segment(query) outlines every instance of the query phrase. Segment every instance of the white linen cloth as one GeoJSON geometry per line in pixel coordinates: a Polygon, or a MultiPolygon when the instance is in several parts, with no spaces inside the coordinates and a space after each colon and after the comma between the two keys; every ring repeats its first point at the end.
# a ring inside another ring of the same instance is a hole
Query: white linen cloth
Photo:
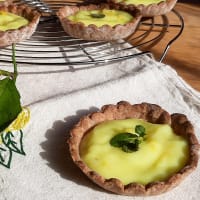
{"type": "MultiPolygon", "coordinates": [[[[68,137],[69,130],[78,120],[83,115],[96,110],[106,104],[115,104],[119,101],[126,100],[133,104],[136,103],[146,102],[158,104],[171,113],[177,112],[186,114],[193,124],[198,138],[200,140],[200,93],[194,90],[183,81],[171,67],[157,62],[145,56],[139,57],[108,65],[84,66],[29,66],[19,65],[19,75],[17,81],[17,85],[22,97],[21,98],[23,105],[28,105],[31,111],[31,120],[24,130],[24,148],[26,156],[15,154],[10,169],[0,166],[0,200],[53,200],[57,199],[62,200],[76,200],[80,199],[89,200],[124,200],[133,199],[140,200],[144,199],[155,200],[197,200],[200,196],[200,166],[190,175],[176,188],[162,195],[145,198],[143,197],[130,197],[113,194],[102,189],[97,186],[86,177],[73,163],[70,157],[66,141],[68,137]]],[[[4,69],[12,69],[11,66],[5,66],[4,69]]]]}

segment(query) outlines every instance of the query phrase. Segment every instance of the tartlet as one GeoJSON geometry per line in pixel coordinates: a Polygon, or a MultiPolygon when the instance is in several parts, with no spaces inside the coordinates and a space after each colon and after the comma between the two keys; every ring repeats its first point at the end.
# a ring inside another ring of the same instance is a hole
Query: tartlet
{"type": "Polygon", "coordinates": [[[67,18],[70,16],[80,11],[86,10],[89,11],[93,10],[112,9],[116,9],[116,11],[118,7],[109,5],[107,4],[103,4],[95,5],[91,4],[87,6],[67,6],[60,8],[58,12],[57,13],[58,18],[59,18],[64,29],[66,33],[73,37],[88,40],[102,40],[107,41],[116,40],[128,37],[128,36],[134,32],[141,18],[141,14],[140,14],[139,10],[135,9],[131,11],[127,11],[125,8],[123,11],[127,12],[133,16],[133,19],[129,22],[123,25],[118,24],[114,26],[111,26],[106,24],[98,28],[95,24],[91,24],[87,26],[83,24],[85,23],[79,22],[75,22],[67,18]]]}
{"type": "Polygon", "coordinates": [[[131,2],[127,4],[126,1],[114,0],[108,0],[108,2],[121,6],[122,8],[126,8],[131,10],[136,9],[136,8],[140,10],[143,17],[149,17],[166,14],[167,13],[171,11],[175,5],[177,1],[178,0],[160,0],[160,2],[156,3],[151,3],[151,2],[147,5],[140,3],[142,4],[137,4],[131,3],[131,2]]]}
{"type": "Polygon", "coordinates": [[[103,106],[99,112],[92,113],[80,119],[80,120],[70,132],[70,137],[68,140],[69,148],[72,158],[75,163],[90,179],[101,187],[109,191],[119,194],[123,195],[136,196],[140,196],[157,195],[165,192],[170,190],[175,187],[188,175],[197,167],[198,162],[198,158],[199,144],[197,139],[194,133],[194,130],[192,125],[185,115],[176,113],[171,115],[166,111],[159,106],[154,104],[144,103],[132,105],[127,102],[124,101],[117,103],[117,105],[107,105],[103,106]],[[146,185],[140,184],[135,182],[125,185],[118,179],[114,178],[106,179],[100,175],[96,172],[90,169],[81,158],[80,153],[80,145],[85,135],[93,128],[97,125],[103,122],[113,120],[124,119],[128,119],[131,118],[142,119],[148,122],[159,124],[169,124],[172,128],[175,134],[182,136],[187,140],[189,148],[189,152],[187,164],[180,170],[176,173],[171,175],[168,179],[164,181],[160,181],[152,182],[146,185]]]}
{"type": "Polygon", "coordinates": [[[0,47],[3,47],[11,45],[13,43],[17,43],[22,41],[26,39],[29,39],[34,32],[38,24],[40,19],[40,15],[37,11],[33,10],[25,5],[18,5],[20,6],[14,5],[13,4],[11,5],[6,6],[4,5],[0,6],[0,11],[11,13],[23,17],[29,21],[28,24],[17,29],[12,29],[4,31],[1,31],[0,29],[0,47]]]}

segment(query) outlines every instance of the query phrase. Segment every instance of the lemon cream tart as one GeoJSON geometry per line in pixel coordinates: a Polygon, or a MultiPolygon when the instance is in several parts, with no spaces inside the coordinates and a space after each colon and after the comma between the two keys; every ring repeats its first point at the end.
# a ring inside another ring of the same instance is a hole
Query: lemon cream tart
{"type": "Polygon", "coordinates": [[[70,152],[73,160],[86,175],[97,184],[105,189],[119,194],[128,195],[156,195],[167,191],[173,188],[179,184],[183,178],[193,171],[196,167],[198,162],[198,156],[199,144],[194,132],[192,124],[188,120],[186,116],[182,114],[170,114],[157,105],[145,103],[132,105],[127,102],[120,102],[116,105],[106,105],[98,112],[90,114],[82,118],[76,126],[70,131],[70,139],[68,140],[70,152]]]}
{"type": "Polygon", "coordinates": [[[178,0],[108,0],[108,1],[121,6],[124,7],[124,6],[131,10],[136,8],[140,10],[142,14],[142,16],[147,17],[155,16],[158,15],[162,15],[167,13],[172,10],[175,5],[177,1],[178,0]]]}
{"type": "Polygon", "coordinates": [[[87,40],[115,40],[127,37],[134,32],[139,21],[141,17],[141,13],[137,10],[131,11],[122,10],[118,10],[114,8],[107,4],[102,4],[98,5],[79,6],[81,7],[73,6],[66,6],[60,9],[57,14],[65,31],[71,36],[77,38],[81,38],[87,40]]]}
{"type": "Polygon", "coordinates": [[[17,6],[13,5],[8,5],[10,6],[0,6],[0,47],[2,47],[10,45],[13,43],[21,42],[22,41],[29,38],[32,35],[36,28],[38,23],[39,23],[40,15],[37,11],[34,11],[30,8],[24,5],[17,6]]]}

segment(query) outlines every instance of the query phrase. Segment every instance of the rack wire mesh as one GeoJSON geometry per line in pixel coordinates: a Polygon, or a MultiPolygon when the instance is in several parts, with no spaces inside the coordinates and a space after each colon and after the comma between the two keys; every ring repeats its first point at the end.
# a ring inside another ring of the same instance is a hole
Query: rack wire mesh
{"type": "MultiPolygon", "coordinates": [[[[176,33],[173,32],[171,40],[167,42],[166,46],[163,48],[163,52],[159,60],[162,61],[167,53],[171,45],[182,33],[184,26],[184,22],[182,16],[174,9],[169,15],[165,15],[142,19],[135,33],[125,40],[114,41],[110,42],[98,41],[87,41],[80,39],[76,39],[69,36],[65,33],[59,21],[55,15],[55,11],[60,7],[64,5],[73,5],[83,3],[81,0],[54,1],[48,0],[41,1],[37,0],[32,1],[28,0],[21,1],[37,9],[43,13],[43,16],[36,31],[30,39],[18,44],[17,43],[16,52],[18,63],[44,65],[64,65],[68,64],[73,65],[89,64],[108,63],[136,57],[140,55],[149,53],[149,51],[145,51],[139,52],[134,49],[140,48],[146,45],[154,45],[163,38],[165,34],[169,34],[171,28],[176,29],[176,33]],[[170,15],[174,15],[176,17],[176,21],[171,22],[170,19],[171,19],[170,15]]],[[[0,49],[0,62],[11,62],[11,47],[0,49]]]]}

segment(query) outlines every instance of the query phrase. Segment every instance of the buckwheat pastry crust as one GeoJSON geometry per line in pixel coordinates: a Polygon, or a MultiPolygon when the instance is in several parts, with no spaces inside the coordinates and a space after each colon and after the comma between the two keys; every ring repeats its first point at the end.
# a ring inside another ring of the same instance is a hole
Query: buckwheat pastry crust
{"type": "Polygon", "coordinates": [[[10,5],[6,6],[0,6],[0,11],[4,11],[12,13],[23,17],[29,20],[29,21],[28,25],[20,27],[21,28],[10,30],[4,31],[0,31],[0,47],[3,47],[11,45],[13,43],[17,43],[22,41],[26,39],[29,39],[34,32],[39,22],[40,16],[40,14],[36,11],[31,9],[31,8],[24,5],[17,6],[15,5],[10,5]]]}
{"type": "Polygon", "coordinates": [[[161,15],[165,14],[171,11],[175,5],[177,1],[178,0],[169,0],[161,1],[158,3],[154,3],[147,5],[141,4],[137,5],[133,4],[127,4],[123,2],[119,2],[116,0],[108,0],[108,2],[121,6],[121,8],[126,8],[131,10],[136,9],[136,8],[140,10],[143,17],[150,17],[154,16],[161,15]]]}
{"type": "Polygon", "coordinates": [[[197,139],[194,133],[194,130],[192,125],[185,115],[176,113],[171,115],[159,106],[154,104],[144,103],[132,105],[127,102],[124,101],[117,103],[117,105],[107,105],[103,106],[99,112],[92,113],[80,119],[80,120],[71,131],[69,141],[68,139],[69,148],[72,158],[75,163],[91,180],[103,188],[109,191],[119,194],[133,196],[144,196],[155,195],[160,194],[169,190],[175,187],[189,174],[197,167],[198,162],[198,158],[199,144],[197,139]],[[189,146],[189,159],[186,165],[178,172],[174,174],[168,179],[165,181],[159,181],[150,183],[146,185],[135,183],[131,183],[127,185],[122,184],[121,180],[114,178],[106,179],[90,169],[82,160],[80,156],[79,148],[81,141],[87,132],[100,123],[106,121],[110,120],[125,119],[129,118],[135,118],[142,119],[149,122],[159,124],[170,124],[176,135],[180,135],[187,139],[189,146]]]}
{"type": "Polygon", "coordinates": [[[12,0],[6,0],[4,1],[0,1],[0,6],[4,5],[5,6],[11,5],[10,4],[14,1],[12,0]]]}
{"type": "Polygon", "coordinates": [[[128,11],[125,9],[123,10],[128,12],[134,17],[131,21],[124,25],[117,25],[113,27],[106,24],[100,27],[95,26],[97,25],[92,24],[87,26],[80,22],[74,22],[68,19],[67,17],[76,13],[79,11],[84,10],[95,10],[108,9],[112,9],[119,8],[119,6],[111,6],[107,4],[92,5],[76,7],[78,6],[66,6],[61,8],[57,13],[57,14],[66,33],[67,33],[71,36],[77,38],[81,38],[87,40],[103,40],[107,41],[120,39],[128,37],[128,36],[134,32],[141,18],[141,14],[140,14],[139,10],[135,9],[128,11]]]}

